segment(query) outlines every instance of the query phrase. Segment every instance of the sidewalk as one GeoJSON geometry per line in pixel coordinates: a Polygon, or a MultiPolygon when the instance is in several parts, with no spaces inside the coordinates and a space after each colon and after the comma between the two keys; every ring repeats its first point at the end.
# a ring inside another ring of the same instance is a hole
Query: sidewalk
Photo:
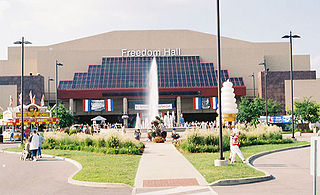
{"type": "MultiPolygon", "coordinates": [[[[296,131],[295,135],[295,139],[296,137],[297,141],[310,141],[311,139],[311,137],[316,136],[317,136],[317,133],[301,133],[301,135],[298,131],[298,134],[296,131]]],[[[292,134],[290,133],[286,134],[283,134],[283,138],[291,138],[292,136],[292,134]]]]}
{"type": "Polygon", "coordinates": [[[203,177],[182,154],[178,152],[175,148],[172,143],[158,143],[149,142],[145,143],[146,147],[141,159],[136,176],[135,183],[135,188],[150,187],[162,187],[185,186],[190,186],[207,185],[206,181],[203,177]]]}

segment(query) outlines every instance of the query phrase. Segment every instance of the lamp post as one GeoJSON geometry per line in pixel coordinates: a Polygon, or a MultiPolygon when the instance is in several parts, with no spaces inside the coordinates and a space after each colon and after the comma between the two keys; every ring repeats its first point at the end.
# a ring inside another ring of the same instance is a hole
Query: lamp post
{"type": "Polygon", "coordinates": [[[54,79],[49,77],[48,78],[48,106],[50,106],[50,81],[54,81],[54,79]]]}
{"type": "Polygon", "coordinates": [[[252,75],[249,76],[252,77],[253,81],[253,96],[255,99],[255,76],[253,72],[252,75]]]}
{"type": "Polygon", "coordinates": [[[263,95],[265,95],[264,100],[265,98],[265,102],[266,118],[266,123],[268,127],[268,116],[267,101],[268,101],[267,96],[267,76],[269,69],[267,69],[267,66],[265,58],[264,61],[265,62],[259,63],[259,65],[263,65],[264,66],[265,82],[265,88],[264,86],[265,90],[265,94],[263,95]]]}
{"type": "Polygon", "coordinates": [[[31,42],[27,41],[24,40],[24,37],[22,37],[21,41],[17,41],[13,43],[16,44],[21,44],[22,57],[21,64],[21,146],[23,143],[24,125],[23,116],[24,113],[23,112],[24,93],[24,45],[27,44],[32,44],[31,42]]]}
{"type": "Polygon", "coordinates": [[[219,125],[219,144],[220,156],[219,160],[224,160],[223,153],[223,145],[222,128],[222,116],[221,97],[221,84],[222,86],[221,77],[221,48],[220,41],[221,37],[220,32],[220,11],[219,0],[216,1],[217,15],[217,57],[218,77],[218,107],[219,125]]]}
{"type": "Polygon", "coordinates": [[[293,103],[294,105],[293,98],[293,64],[292,55],[293,57],[292,52],[292,39],[295,38],[300,38],[300,36],[298,35],[292,35],[292,34],[291,30],[289,35],[285,35],[281,38],[289,38],[290,40],[290,69],[291,75],[290,73],[291,89],[291,103],[292,117],[291,115],[292,121],[292,136],[293,140],[295,138],[294,135],[294,107],[293,103]]]}
{"type": "Polygon", "coordinates": [[[58,100],[57,96],[58,88],[58,68],[59,66],[63,66],[63,64],[58,62],[58,60],[56,60],[56,118],[58,118],[58,100]]]}

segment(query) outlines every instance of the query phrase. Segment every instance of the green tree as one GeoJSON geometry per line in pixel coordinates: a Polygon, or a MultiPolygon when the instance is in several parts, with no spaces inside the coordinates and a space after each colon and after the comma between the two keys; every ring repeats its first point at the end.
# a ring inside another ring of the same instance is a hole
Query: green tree
{"type": "Polygon", "coordinates": [[[277,101],[270,99],[268,101],[268,106],[267,104],[268,110],[268,115],[271,116],[276,116],[280,114],[282,110],[281,111],[281,106],[277,101]]]}
{"type": "Polygon", "coordinates": [[[3,119],[3,113],[0,113],[0,119],[3,119]]]}
{"type": "MultiPolygon", "coordinates": [[[[74,117],[72,113],[70,113],[70,111],[66,109],[66,107],[62,104],[60,104],[58,108],[58,114],[59,122],[59,126],[62,127],[62,128],[71,126],[73,123],[74,117]]],[[[55,117],[56,117],[56,109],[53,109],[52,112],[52,116],[55,117]]]]}
{"type": "Polygon", "coordinates": [[[296,116],[297,119],[299,119],[313,123],[319,121],[320,117],[320,105],[314,101],[311,100],[311,97],[307,98],[304,98],[303,101],[295,101],[294,104],[294,108],[295,106],[294,112],[296,116]]]}
{"type": "Polygon", "coordinates": [[[252,118],[252,115],[250,105],[250,101],[246,98],[241,98],[241,100],[239,104],[238,109],[237,119],[242,122],[250,122],[252,118]]]}
{"type": "MultiPolygon", "coordinates": [[[[242,98],[238,107],[238,110],[237,119],[242,122],[250,122],[255,125],[258,121],[259,116],[264,116],[266,115],[265,108],[265,101],[258,97],[251,100],[250,100],[246,98],[242,98]]],[[[277,102],[273,100],[269,99],[268,102],[268,114],[269,116],[274,115],[279,115],[281,112],[281,105],[277,102]]]]}

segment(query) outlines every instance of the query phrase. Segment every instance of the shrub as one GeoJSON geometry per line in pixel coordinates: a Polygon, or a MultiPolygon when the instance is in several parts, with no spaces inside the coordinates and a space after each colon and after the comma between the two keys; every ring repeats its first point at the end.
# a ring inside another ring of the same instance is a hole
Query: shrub
{"type": "Polygon", "coordinates": [[[130,150],[127,148],[120,148],[119,150],[119,154],[125,154],[130,153],[128,151],[130,150]]]}
{"type": "Polygon", "coordinates": [[[140,150],[137,148],[129,148],[128,151],[129,154],[136,154],[136,155],[140,154],[140,150]]]}
{"type": "Polygon", "coordinates": [[[107,140],[107,147],[111,148],[115,148],[120,146],[120,141],[118,137],[114,136],[110,136],[107,140]]]}
{"type": "MultiPolygon", "coordinates": [[[[129,141],[125,141],[122,145],[122,147],[127,148],[132,147],[136,147],[136,146],[132,141],[128,140],[129,141]]],[[[142,142],[141,141],[141,143],[142,143],[142,142]]]]}
{"type": "Polygon", "coordinates": [[[120,138],[118,134],[113,134],[107,138],[103,137],[102,135],[98,135],[94,136],[82,134],[74,134],[70,135],[63,133],[54,133],[50,132],[50,133],[46,132],[45,135],[46,140],[44,141],[43,146],[44,149],[48,149],[71,150],[78,150],[92,152],[114,154],[139,154],[143,153],[145,146],[143,143],[133,139],[125,138],[120,138]]]}
{"type": "Polygon", "coordinates": [[[69,145],[73,144],[73,140],[69,137],[65,137],[61,139],[59,143],[62,145],[69,145]]]}
{"type": "Polygon", "coordinates": [[[93,140],[91,138],[87,137],[84,141],[85,146],[93,146],[93,140]]]}
{"type": "Polygon", "coordinates": [[[97,142],[97,146],[100,147],[105,147],[106,146],[106,142],[105,139],[101,138],[99,138],[97,142]]]}
{"type": "Polygon", "coordinates": [[[145,146],[143,142],[139,142],[139,148],[145,148],[145,146]]]}
{"type": "Polygon", "coordinates": [[[187,138],[189,143],[192,143],[196,145],[204,144],[204,136],[199,135],[199,134],[196,133],[192,135],[187,138]]]}
{"type": "Polygon", "coordinates": [[[219,142],[218,138],[210,134],[204,138],[204,143],[207,145],[217,145],[219,142]]]}
{"type": "Polygon", "coordinates": [[[77,129],[73,129],[69,131],[69,135],[76,134],[77,133],[77,129]]]}
{"type": "Polygon", "coordinates": [[[108,154],[118,154],[119,153],[119,149],[113,148],[108,148],[106,152],[108,154]]]}
{"type": "MultiPolygon", "coordinates": [[[[281,128],[274,126],[269,126],[257,125],[257,128],[251,127],[247,127],[243,125],[237,125],[237,128],[241,130],[241,133],[239,137],[240,142],[240,146],[260,145],[267,144],[275,144],[290,143],[293,141],[290,139],[282,139],[281,128]]],[[[186,132],[185,139],[178,142],[177,147],[180,147],[182,150],[193,153],[198,152],[214,152],[218,151],[219,145],[219,135],[218,131],[213,131],[198,129],[187,129],[186,132]]],[[[223,129],[223,141],[222,145],[224,151],[228,151],[230,148],[230,129],[223,129]]]]}

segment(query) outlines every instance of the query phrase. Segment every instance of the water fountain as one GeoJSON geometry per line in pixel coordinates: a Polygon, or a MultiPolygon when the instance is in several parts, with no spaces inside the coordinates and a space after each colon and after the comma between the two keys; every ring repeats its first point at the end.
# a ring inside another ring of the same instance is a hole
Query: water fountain
{"type": "Polygon", "coordinates": [[[148,77],[147,94],[147,99],[146,101],[148,106],[147,115],[147,120],[150,125],[151,120],[152,121],[156,119],[154,118],[159,115],[158,107],[159,98],[158,85],[158,75],[156,58],[154,57],[152,61],[148,77]]]}
{"type": "Polygon", "coordinates": [[[137,112],[136,120],[135,129],[141,129],[143,127],[142,122],[140,116],[139,112],[138,114],[137,112]]]}

